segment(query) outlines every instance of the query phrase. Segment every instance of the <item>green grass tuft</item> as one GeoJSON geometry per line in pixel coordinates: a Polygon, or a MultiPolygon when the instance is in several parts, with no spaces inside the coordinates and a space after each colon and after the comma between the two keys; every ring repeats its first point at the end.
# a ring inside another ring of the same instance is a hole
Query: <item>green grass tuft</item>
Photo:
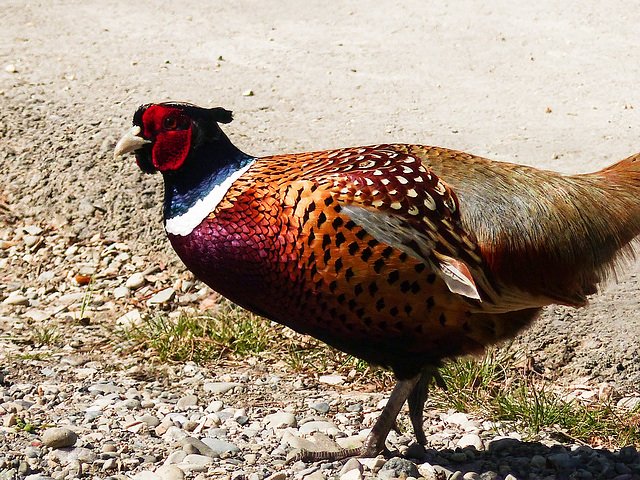
{"type": "Polygon", "coordinates": [[[245,311],[227,302],[223,302],[211,313],[196,315],[182,314],[175,319],[162,315],[151,318],[140,326],[134,327],[125,333],[128,339],[142,348],[151,348],[162,361],[194,361],[200,363],[206,363],[230,355],[240,356],[264,352],[274,340],[275,332],[269,321],[245,311]]]}
{"type": "Polygon", "coordinates": [[[629,445],[640,445],[640,415],[636,412],[622,412],[608,401],[582,402],[578,400],[567,400],[560,394],[552,390],[553,384],[516,366],[521,356],[508,347],[501,349],[490,349],[482,359],[460,359],[449,363],[440,371],[448,387],[447,391],[434,389],[431,396],[432,404],[440,408],[475,413],[494,422],[509,422],[528,439],[535,439],[545,435],[560,441],[571,441],[590,445],[617,448],[629,445]]]}

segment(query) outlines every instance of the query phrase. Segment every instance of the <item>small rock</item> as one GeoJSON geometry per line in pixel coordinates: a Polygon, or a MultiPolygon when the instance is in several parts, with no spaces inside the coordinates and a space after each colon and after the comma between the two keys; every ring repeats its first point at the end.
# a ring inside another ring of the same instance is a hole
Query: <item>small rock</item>
{"type": "Polygon", "coordinates": [[[299,429],[300,433],[304,435],[307,435],[317,431],[329,435],[335,435],[339,433],[338,429],[333,423],[325,421],[311,421],[302,425],[299,429]]]}
{"type": "Polygon", "coordinates": [[[418,470],[421,476],[426,480],[436,480],[440,477],[434,466],[426,462],[418,465],[418,470]]]}
{"type": "Polygon", "coordinates": [[[461,412],[457,412],[445,418],[445,422],[456,425],[460,425],[469,421],[467,415],[461,412]]]}
{"type": "Polygon", "coordinates": [[[202,441],[194,437],[188,436],[180,440],[180,442],[186,452],[191,453],[196,453],[200,455],[204,455],[211,458],[219,458],[219,453],[217,452],[208,445],[202,441]]]}
{"type": "Polygon", "coordinates": [[[17,415],[14,413],[10,413],[12,414],[8,414],[3,417],[3,426],[8,428],[11,427],[15,426],[17,423],[17,415]]]}
{"type": "Polygon", "coordinates": [[[567,470],[574,469],[578,464],[578,460],[572,457],[566,453],[559,453],[557,454],[549,455],[547,459],[554,467],[567,470]]]}
{"type": "Polygon", "coordinates": [[[36,447],[29,446],[25,448],[24,453],[27,458],[38,458],[42,455],[42,451],[41,449],[36,447]]]}
{"type": "Polygon", "coordinates": [[[133,480],[162,480],[162,478],[157,474],[153,472],[149,471],[141,471],[132,476],[133,480]]]}
{"type": "Polygon", "coordinates": [[[138,420],[144,423],[148,426],[152,428],[154,428],[160,424],[160,420],[155,416],[149,414],[145,414],[138,418],[138,420]]]}
{"type": "Polygon", "coordinates": [[[188,409],[197,406],[198,401],[198,397],[195,395],[188,395],[181,397],[178,401],[176,405],[176,409],[180,411],[188,409]]]}
{"type": "Polygon", "coordinates": [[[290,413],[286,412],[277,412],[279,413],[270,414],[265,416],[266,426],[267,428],[274,429],[292,427],[296,427],[297,425],[296,419],[294,415],[290,413]]]}
{"type": "Polygon", "coordinates": [[[184,471],[191,472],[202,471],[206,471],[209,465],[213,464],[213,458],[204,455],[194,454],[188,454],[184,459],[178,466],[184,471]]]}
{"type": "Polygon", "coordinates": [[[352,470],[357,470],[361,474],[363,470],[363,466],[357,458],[350,458],[344,465],[341,470],[340,472],[341,478],[346,473],[352,470]]]}
{"type": "Polygon", "coordinates": [[[37,235],[24,235],[23,240],[24,241],[26,246],[30,248],[36,245],[41,239],[41,237],[37,235]]]}
{"type": "Polygon", "coordinates": [[[116,393],[121,393],[124,391],[123,388],[117,385],[112,382],[100,382],[93,384],[88,387],[88,391],[95,394],[106,395],[116,393]]]}
{"type": "Polygon", "coordinates": [[[254,94],[253,90],[251,89],[247,89],[249,90],[245,90],[242,94],[244,96],[253,96],[254,94]]]}
{"type": "Polygon", "coordinates": [[[362,473],[356,469],[352,469],[354,470],[350,470],[345,473],[340,475],[340,480],[362,480],[362,473]]]}
{"type": "Polygon", "coordinates": [[[141,273],[134,273],[134,274],[130,276],[127,280],[125,284],[126,287],[133,290],[137,289],[143,286],[146,282],[143,274],[141,273]]]}
{"type": "Polygon", "coordinates": [[[147,305],[151,306],[158,305],[172,301],[175,296],[175,291],[172,287],[168,287],[158,292],[152,296],[147,300],[147,305]]]}
{"type": "Polygon", "coordinates": [[[539,469],[543,469],[546,468],[546,460],[543,456],[539,455],[535,455],[531,457],[530,462],[531,466],[535,467],[539,469]]]}
{"type": "Polygon", "coordinates": [[[622,409],[629,410],[633,410],[637,407],[640,402],[640,397],[624,397],[617,402],[617,407],[622,409]]]}
{"type": "MultiPolygon", "coordinates": [[[[171,426],[166,429],[165,434],[162,434],[162,438],[170,443],[175,442],[179,442],[188,436],[183,430],[175,426],[171,426]]],[[[156,430],[161,427],[163,425],[159,425],[156,430]]]]}
{"type": "Polygon", "coordinates": [[[522,444],[519,440],[513,438],[505,437],[506,438],[501,438],[490,441],[487,447],[487,451],[494,453],[515,449],[522,444]]]}
{"type": "Polygon", "coordinates": [[[121,286],[114,288],[113,293],[114,298],[117,299],[127,298],[130,294],[130,290],[128,287],[124,286],[121,286]]]}
{"type": "Polygon", "coordinates": [[[394,457],[384,464],[378,473],[378,478],[382,480],[388,480],[394,478],[419,477],[420,475],[418,469],[414,463],[406,459],[394,457]]]}
{"type": "Polygon", "coordinates": [[[20,305],[24,306],[28,306],[30,302],[27,297],[17,292],[12,292],[3,302],[3,304],[8,305],[20,306],[20,305]]]}
{"type": "Polygon", "coordinates": [[[318,402],[311,405],[311,408],[317,412],[321,414],[325,414],[329,412],[330,408],[330,405],[326,402],[318,402]]]}
{"type": "Polygon", "coordinates": [[[117,467],[117,460],[114,458],[110,458],[105,461],[105,462],[102,467],[102,470],[106,472],[106,471],[115,470],[117,467]]]}
{"type": "Polygon", "coordinates": [[[15,65],[13,64],[9,64],[5,66],[5,72],[10,73],[17,73],[18,71],[15,65]]]}
{"type": "Polygon", "coordinates": [[[224,394],[228,392],[238,386],[240,386],[240,384],[232,382],[208,382],[203,384],[203,388],[205,392],[216,394],[224,394]]]}
{"type": "Polygon", "coordinates": [[[381,457],[376,457],[372,458],[368,457],[364,457],[362,458],[358,458],[358,461],[365,467],[369,470],[374,472],[381,468],[385,463],[385,459],[381,457]]]}
{"type": "Polygon", "coordinates": [[[82,463],[93,463],[97,457],[96,453],[89,449],[84,447],[75,447],[73,448],[60,448],[52,450],[49,455],[59,463],[66,466],[66,465],[82,463]]]}
{"type": "Polygon", "coordinates": [[[164,465],[171,465],[180,463],[183,461],[187,454],[184,450],[177,450],[168,455],[166,461],[165,459],[164,465]]]}
{"type": "Polygon", "coordinates": [[[285,480],[287,479],[287,475],[286,472],[284,472],[280,471],[272,474],[265,478],[264,480],[285,480]]]}
{"type": "Polygon", "coordinates": [[[121,316],[116,320],[117,324],[122,326],[124,328],[132,328],[141,326],[143,322],[141,315],[139,310],[135,309],[121,316]]]}
{"type": "Polygon", "coordinates": [[[202,442],[206,445],[218,456],[224,453],[234,453],[240,450],[237,446],[231,443],[219,439],[208,437],[202,438],[202,442]]]}
{"type": "Polygon", "coordinates": [[[185,475],[183,471],[179,468],[174,465],[163,465],[156,470],[155,473],[157,475],[163,480],[183,480],[185,475]]]}
{"type": "Polygon", "coordinates": [[[468,446],[473,446],[477,450],[484,450],[484,445],[481,438],[478,434],[473,433],[471,434],[466,434],[461,437],[456,444],[457,447],[464,448],[468,446]]]}
{"type": "Polygon", "coordinates": [[[42,442],[47,446],[53,448],[59,448],[70,447],[74,445],[78,438],[76,433],[66,428],[49,428],[42,434],[42,442]]]}
{"type": "Polygon", "coordinates": [[[341,385],[345,382],[346,377],[342,375],[337,375],[333,374],[335,375],[323,375],[319,377],[319,382],[334,386],[341,385]]]}

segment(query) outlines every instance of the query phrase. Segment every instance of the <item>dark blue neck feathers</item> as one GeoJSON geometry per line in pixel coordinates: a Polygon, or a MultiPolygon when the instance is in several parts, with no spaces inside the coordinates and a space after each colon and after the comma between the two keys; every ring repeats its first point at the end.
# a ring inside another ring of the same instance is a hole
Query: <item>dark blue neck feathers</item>
{"type": "Polygon", "coordinates": [[[215,186],[220,184],[234,172],[248,164],[254,158],[244,153],[234,146],[224,134],[220,132],[221,136],[214,141],[198,145],[188,156],[183,166],[177,171],[163,173],[165,186],[164,211],[165,218],[171,218],[184,213],[200,199],[206,196],[215,186]]]}

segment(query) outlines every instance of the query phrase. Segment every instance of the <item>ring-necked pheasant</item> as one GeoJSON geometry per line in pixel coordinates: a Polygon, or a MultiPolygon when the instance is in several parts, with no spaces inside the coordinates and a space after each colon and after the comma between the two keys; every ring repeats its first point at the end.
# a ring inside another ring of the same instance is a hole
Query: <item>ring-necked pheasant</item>
{"type": "Polygon", "coordinates": [[[453,150],[415,145],[382,145],[256,158],[239,151],[218,126],[231,121],[231,112],[221,108],[207,109],[181,103],[143,104],[134,115],[133,127],[116,146],[116,157],[133,151],[143,172],[162,172],[165,184],[164,212],[166,232],[177,254],[197,277],[237,304],[365,360],[392,369],[398,381],[387,404],[362,448],[347,453],[371,455],[379,453],[402,405],[407,400],[417,441],[425,443],[422,419],[428,384],[443,359],[482,351],[484,347],[515,335],[539,314],[543,305],[555,303],[582,307],[640,230],[640,154],[592,174],[566,175],[513,164],[496,162],[453,150]]]}

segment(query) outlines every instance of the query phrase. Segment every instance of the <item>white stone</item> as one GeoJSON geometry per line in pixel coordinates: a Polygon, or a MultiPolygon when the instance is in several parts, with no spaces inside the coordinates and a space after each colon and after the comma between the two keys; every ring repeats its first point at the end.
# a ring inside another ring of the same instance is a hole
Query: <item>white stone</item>
{"type": "Polygon", "coordinates": [[[342,375],[323,375],[319,377],[319,381],[320,383],[324,383],[330,385],[342,385],[345,381],[346,377],[342,375]]]}
{"type": "Polygon", "coordinates": [[[275,429],[291,427],[296,427],[296,419],[294,415],[290,413],[284,412],[278,412],[271,414],[265,416],[266,427],[271,429],[275,429]]]}
{"type": "Polygon", "coordinates": [[[127,298],[130,294],[130,290],[128,287],[124,286],[121,286],[114,288],[113,293],[114,298],[117,299],[127,298]]]}
{"type": "Polygon", "coordinates": [[[371,471],[376,471],[380,469],[386,462],[385,458],[374,457],[376,458],[364,457],[359,457],[358,460],[364,467],[371,471]]]}
{"type": "Polygon", "coordinates": [[[138,272],[139,273],[135,273],[128,278],[125,284],[126,287],[134,290],[139,288],[143,286],[146,282],[143,274],[138,272]]]}
{"type": "Polygon", "coordinates": [[[151,297],[147,301],[147,305],[151,306],[154,305],[158,305],[169,302],[175,297],[175,291],[172,287],[168,287],[158,292],[151,297]]]}
{"type": "Polygon", "coordinates": [[[30,301],[27,297],[21,294],[16,292],[12,292],[2,303],[6,305],[11,305],[18,306],[20,305],[25,306],[29,305],[30,301]]]}
{"type": "Polygon", "coordinates": [[[457,412],[445,418],[445,422],[456,425],[460,425],[469,421],[468,416],[465,414],[461,412],[457,412]]]}
{"type": "Polygon", "coordinates": [[[120,317],[116,320],[117,324],[125,328],[129,328],[138,327],[142,325],[143,321],[139,310],[135,309],[129,312],[128,312],[120,317]]]}
{"type": "Polygon", "coordinates": [[[174,465],[163,465],[154,472],[163,479],[161,480],[183,480],[185,475],[181,469],[174,465]]]}
{"type": "Polygon", "coordinates": [[[472,446],[476,448],[476,450],[484,450],[484,445],[480,436],[474,433],[469,433],[471,434],[466,434],[461,437],[456,443],[457,447],[463,448],[468,446],[472,446]]]}
{"type": "Polygon", "coordinates": [[[142,471],[137,473],[133,476],[133,480],[162,480],[161,476],[153,472],[146,470],[148,471],[142,471]]]}
{"type": "Polygon", "coordinates": [[[310,434],[317,431],[329,435],[335,435],[339,433],[338,429],[333,423],[325,421],[311,421],[302,425],[299,429],[301,434],[310,434]]]}
{"type": "Polygon", "coordinates": [[[208,382],[203,384],[203,390],[206,392],[216,394],[224,394],[228,392],[241,384],[230,382],[208,382]]]}
{"type": "Polygon", "coordinates": [[[362,480],[362,474],[359,470],[355,469],[352,469],[341,475],[339,476],[340,480],[362,480]]]}

